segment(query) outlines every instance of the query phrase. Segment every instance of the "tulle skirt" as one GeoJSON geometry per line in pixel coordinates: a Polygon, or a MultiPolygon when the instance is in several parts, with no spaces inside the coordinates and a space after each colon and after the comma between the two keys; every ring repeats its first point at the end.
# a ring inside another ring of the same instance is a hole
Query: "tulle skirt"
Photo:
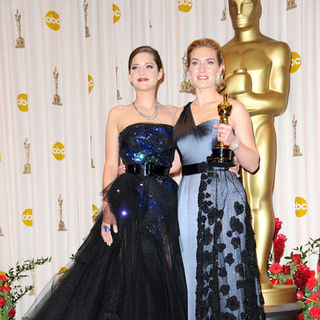
{"type": "Polygon", "coordinates": [[[185,278],[178,238],[179,232],[177,221],[177,187],[174,181],[168,177],[152,177],[129,174],[124,174],[116,179],[107,193],[108,200],[117,218],[119,233],[113,234],[114,242],[110,247],[105,244],[101,237],[100,232],[102,217],[101,213],[84,242],[77,252],[74,259],[67,267],[68,271],[62,276],[57,274],[50,282],[36,300],[23,319],[56,320],[65,319],[142,320],[182,320],[187,319],[187,298],[185,278]]]}

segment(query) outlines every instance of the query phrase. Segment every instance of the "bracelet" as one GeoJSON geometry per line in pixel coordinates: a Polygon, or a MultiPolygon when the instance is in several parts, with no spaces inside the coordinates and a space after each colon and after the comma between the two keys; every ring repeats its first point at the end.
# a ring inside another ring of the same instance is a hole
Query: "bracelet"
{"type": "Polygon", "coordinates": [[[231,150],[234,151],[238,149],[240,145],[240,140],[238,136],[237,139],[236,143],[231,146],[230,147],[231,150]]]}

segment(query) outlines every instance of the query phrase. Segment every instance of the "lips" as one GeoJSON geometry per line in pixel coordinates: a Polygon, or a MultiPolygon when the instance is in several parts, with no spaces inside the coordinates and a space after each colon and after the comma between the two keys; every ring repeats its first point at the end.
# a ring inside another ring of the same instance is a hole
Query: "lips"
{"type": "Polygon", "coordinates": [[[144,82],[150,80],[147,78],[138,78],[138,82],[144,82]]]}

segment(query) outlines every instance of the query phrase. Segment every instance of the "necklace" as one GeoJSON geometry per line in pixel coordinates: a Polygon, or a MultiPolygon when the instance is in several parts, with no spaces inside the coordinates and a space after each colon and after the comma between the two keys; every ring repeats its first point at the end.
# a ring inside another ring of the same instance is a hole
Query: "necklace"
{"type": "Polygon", "coordinates": [[[138,109],[135,103],[136,102],[132,102],[132,104],[136,111],[142,116],[148,120],[152,120],[156,118],[158,113],[159,104],[157,100],[156,103],[155,109],[153,114],[149,116],[144,114],[140,111],[138,109]]]}

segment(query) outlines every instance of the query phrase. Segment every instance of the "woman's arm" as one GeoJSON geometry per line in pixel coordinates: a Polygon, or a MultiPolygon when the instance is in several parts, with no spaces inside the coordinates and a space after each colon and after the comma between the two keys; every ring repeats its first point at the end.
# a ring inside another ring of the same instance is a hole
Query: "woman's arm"
{"type": "Polygon", "coordinates": [[[173,175],[177,173],[178,173],[181,168],[181,165],[180,156],[179,154],[176,149],[174,156],[174,159],[172,165],[172,167],[170,169],[170,175],[173,174],[173,175]]]}
{"type": "MultiPolygon", "coordinates": [[[[108,116],[106,128],[105,149],[105,161],[103,175],[103,179],[102,183],[103,191],[111,183],[116,179],[118,170],[119,162],[119,151],[118,138],[117,115],[117,111],[116,107],[111,109],[108,116]]],[[[101,228],[101,235],[104,241],[109,245],[111,245],[113,240],[110,230],[112,226],[114,232],[117,233],[118,232],[116,219],[114,215],[111,211],[108,203],[106,199],[103,199],[103,218],[101,228]]]]}

